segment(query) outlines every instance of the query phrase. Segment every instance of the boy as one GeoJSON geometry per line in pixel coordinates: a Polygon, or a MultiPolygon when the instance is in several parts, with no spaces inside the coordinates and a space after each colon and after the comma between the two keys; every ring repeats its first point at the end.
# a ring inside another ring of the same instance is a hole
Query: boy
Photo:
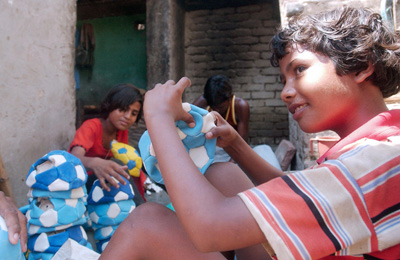
{"type": "Polygon", "coordinates": [[[224,75],[214,75],[207,80],[204,89],[204,94],[196,99],[192,104],[205,109],[218,112],[239,134],[245,141],[248,141],[248,129],[250,109],[247,101],[239,97],[236,97],[232,92],[232,86],[229,79],[224,75]]]}
{"type": "MultiPolygon", "coordinates": [[[[236,97],[232,92],[232,86],[228,77],[224,75],[215,75],[207,79],[205,86],[203,95],[197,98],[192,104],[210,111],[215,111],[219,113],[239,134],[247,143],[248,140],[248,135],[250,111],[247,101],[239,97],[236,97]]],[[[217,146],[215,154],[214,163],[219,162],[228,162],[226,161],[234,162],[226,152],[221,148],[217,146]]]]}
{"type": "MultiPolygon", "coordinates": [[[[279,65],[284,86],[281,96],[293,117],[305,132],[316,132],[329,129],[337,132],[342,139],[319,160],[320,164],[312,169],[285,175],[257,156],[239,135],[216,112],[217,126],[206,134],[207,138],[218,138],[217,144],[225,149],[241,168],[228,163],[212,165],[204,178],[190,160],[176,133],[174,122],[181,119],[193,125],[193,119],[181,108],[181,95],[191,81],[184,77],[177,84],[170,80],[163,85],[159,84],[147,94],[144,108],[147,127],[155,149],[163,178],[176,211],[176,215],[162,206],[151,204],[138,207],[115,233],[101,258],[152,259],[225,259],[217,252],[264,244],[270,254],[279,259],[400,259],[400,253],[400,129],[400,110],[387,110],[383,98],[399,92],[400,80],[400,42],[398,37],[383,25],[380,16],[363,9],[345,7],[332,12],[294,19],[273,38],[272,64],[279,65]],[[246,190],[246,178],[242,170],[262,185],[246,190]],[[232,196],[234,190],[241,193],[232,196]]],[[[267,259],[255,256],[243,256],[238,253],[237,259],[267,259]]]]}

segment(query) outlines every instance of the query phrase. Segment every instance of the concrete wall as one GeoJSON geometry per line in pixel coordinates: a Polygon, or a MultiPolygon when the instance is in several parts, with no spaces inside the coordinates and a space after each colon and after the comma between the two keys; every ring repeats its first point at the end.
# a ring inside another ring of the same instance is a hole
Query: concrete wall
{"type": "Polygon", "coordinates": [[[270,66],[269,59],[270,55],[269,48],[269,42],[279,24],[278,14],[279,10],[271,4],[264,3],[245,6],[193,11],[187,12],[185,19],[185,73],[192,81],[192,87],[185,92],[184,101],[191,102],[203,93],[203,89],[208,77],[217,74],[225,74],[232,80],[234,94],[248,100],[250,108],[249,143],[254,145],[266,143],[273,147],[277,146],[282,138],[289,138],[287,109],[280,97],[282,86],[279,79],[279,70],[270,66]]]}
{"type": "Polygon", "coordinates": [[[147,89],[152,89],[155,84],[164,82],[170,79],[179,80],[180,77],[184,76],[184,59],[183,46],[184,36],[183,32],[184,18],[184,12],[182,4],[180,0],[146,0],[146,10],[147,64],[147,89]]]}
{"type": "Polygon", "coordinates": [[[75,129],[75,86],[73,74],[74,54],[74,39],[76,19],[76,0],[60,0],[20,1],[8,0],[0,2],[0,69],[0,151],[3,162],[10,178],[11,185],[18,207],[27,204],[26,194],[28,189],[24,182],[32,163],[51,150],[60,149],[67,149],[73,137],[75,129]]]}

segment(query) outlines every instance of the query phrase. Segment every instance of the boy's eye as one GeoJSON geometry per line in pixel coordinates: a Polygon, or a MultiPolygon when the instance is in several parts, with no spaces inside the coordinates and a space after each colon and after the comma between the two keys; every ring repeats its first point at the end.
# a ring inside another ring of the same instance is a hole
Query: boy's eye
{"type": "Polygon", "coordinates": [[[301,73],[307,69],[305,66],[297,66],[295,69],[296,74],[300,74],[301,73]]]}

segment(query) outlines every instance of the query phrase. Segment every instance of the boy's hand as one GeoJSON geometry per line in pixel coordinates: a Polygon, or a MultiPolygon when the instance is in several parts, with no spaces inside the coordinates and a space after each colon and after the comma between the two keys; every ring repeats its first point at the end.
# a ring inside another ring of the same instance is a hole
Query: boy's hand
{"type": "Polygon", "coordinates": [[[4,193],[0,191],[0,214],[3,218],[5,222],[8,229],[8,234],[10,243],[17,244],[20,238],[21,251],[24,252],[27,250],[27,221],[25,216],[18,209],[10,198],[6,197],[4,193]]]}
{"type": "Polygon", "coordinates": [[[99,158],[97,158],[98,160],[97,161],[92,168],[99,181],[102,188],[108,191],[110,191],[110,189],[107,183],[107,182],[111,185],[117,188],[119,188],[119,183],[124,184],[125,186],[126,182],[121,176],[121,175],[127,179],[131,178],[130,177],[128,173],[126,171],[128,167],[126,166],[119,165],[119,164],[111,160],[107,160],[99,158]],[[119,182],[118,184],[115,180],[116,178],[119,182]]]}
{"type": "Polygon", "coordinates": [[[187,77],[182,77],[176,84],[174,81],[170,80],[163,84],[156,84],[154,88],[146,93],[145,97],[144,106],[144,115],[147,120],[155,119],[159,117],[171,117],[175,123],[175,121],[181,120],[187,123],[190,127],[194,127],[195,123],[193,117],[187,112],[183,110],[182,105],[182,95],[186,87],[189,87],[191,83],[187,77]]]}
{"type": "Polygon", "coordinates": [[[216,119],[216,127],[212,128],[209,132],[206,133],[205,137],[208,139],[217,138],[217,146],[222,147],[222,148],[230,146],[239,136],[239,135],[235,129],[227,122],[225,120],[218,112],[212,111],[212,112],[216,119]]]}

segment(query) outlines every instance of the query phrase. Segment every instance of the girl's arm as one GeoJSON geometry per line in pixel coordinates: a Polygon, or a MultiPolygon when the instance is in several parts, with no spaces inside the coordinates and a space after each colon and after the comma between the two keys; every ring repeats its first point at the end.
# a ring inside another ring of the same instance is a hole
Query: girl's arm
{"type": "Polygon", "coordinates": [[[178,136],[175,125],[175,121],[182,120],[193,126],[194,121],[190,114],[185,112],[182,107],[182,94],[185,88],[189,86],[190,82],[188,78],[183,78],[176,84],[172,81],[168,81],[163,85],[157,84],[154,89],[147,92],[144,107],[144,113],[147,127],[157,158],[164,182],[179,219],[194,244],[200,251],[223,251],[247,246],[264,242],[265,238],[255,221],[240,198],[236,196],[228,198],[223,196],[218,190],[214,188],[200,172],[192,161],[178,136]]]}
{"type": "Polygon", "coordinates": [[[126,184],[125,180],[121,176],[121,175],[128,179],[130,178],[129,174],[126,171],[128,166],[123,166],[111,160],[108,160],[97,157],[89,157],[85,156],[86,152],[85,149],[79,146],[72,147],[71,153],[80,159],[85,168],[93,170],[94,173],[99,180],[101,187],[106,190],[111,191],[106,182],[119,189],[119,184],[114,180],[116,179],[124,185],[126,184]]]}

